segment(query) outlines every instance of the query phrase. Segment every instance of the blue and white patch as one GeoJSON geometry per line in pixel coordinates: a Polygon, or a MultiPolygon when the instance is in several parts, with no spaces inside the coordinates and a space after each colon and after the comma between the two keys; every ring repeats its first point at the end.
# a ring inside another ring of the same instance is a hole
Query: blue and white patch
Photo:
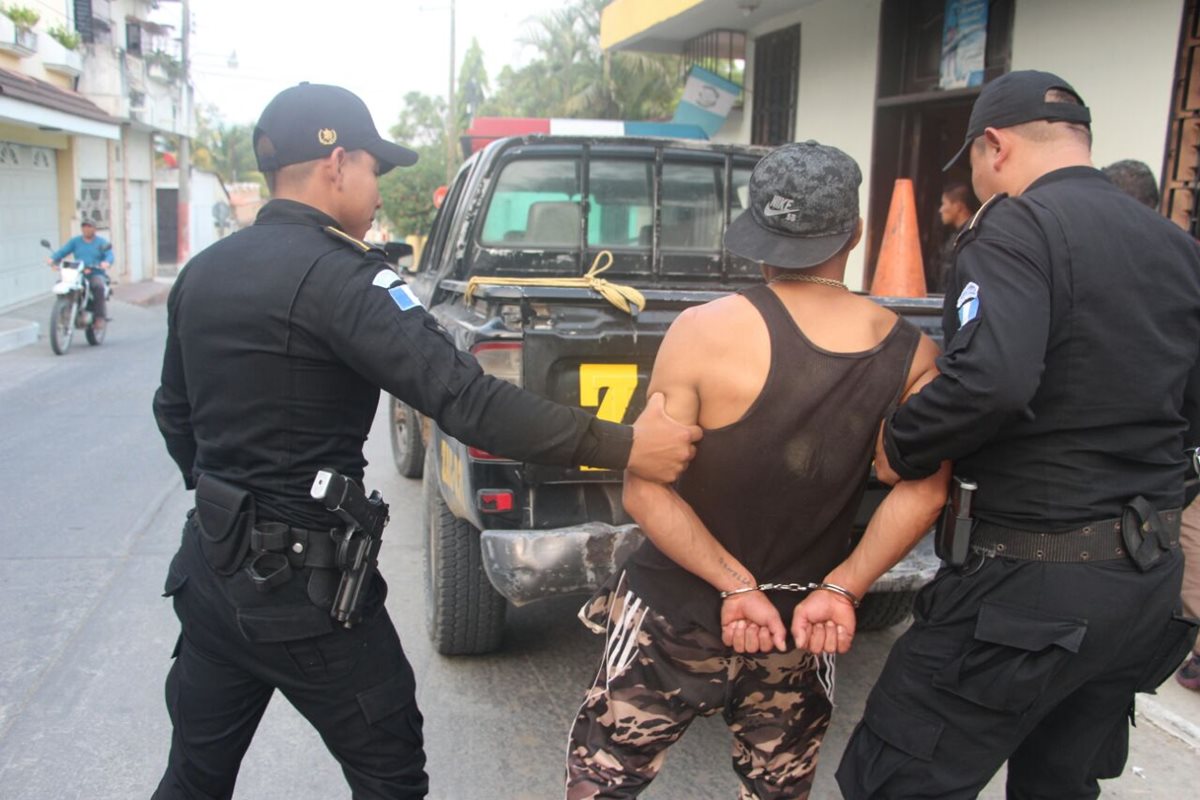
{"type": "Polygon", "coordinates": [[[960,328],[977,317],[980,309],[979,292],[979,286],[973,281],[967,284],[960,294],[956,304],[960,328]]]}
{"type": "Polygon", "coordinates": [[[372,281],[372,285],[386,289],[390,288],[399,281],[399,277],[396,272],[391,269],[381,269],[376,275],[372,281]]]}
{"type": "Polygon", "coordinates": [[[398,307],[403,311],[407,311],[413,308],[423,307],[421,302],[412,291],[410,287],[402,283],[396,272],[390,269],[381,269],[372,281],[372,285],[386,289],[398,307]]]}
{"type": "Polygon", "coordinates": [[[406,311],[416,308],[422,307],[422,304],[412,291],[409,286],[401,284],[388,289],[388,293],[396,304],[402,311],[406,311]]]}

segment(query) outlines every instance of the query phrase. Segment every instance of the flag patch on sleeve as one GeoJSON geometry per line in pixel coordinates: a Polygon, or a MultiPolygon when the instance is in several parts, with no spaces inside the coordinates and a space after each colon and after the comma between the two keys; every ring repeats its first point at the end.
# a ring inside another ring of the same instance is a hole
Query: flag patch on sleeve
{"type": "Polygon", "coordinates": [[[973,281],[967,284],[962,291],[956,303],[959,323],[960,328],[969,322],[977,317],[980,309],[979,292],[979,286],[973,281]]]}
{"type": "Polygon", "coordinates": [[[422,304],[412,291],[409,286],[401,284],[388,289],[388,292],[398,307],[403,311],[407,311],[413,308],[422,307],[422,304]]]}

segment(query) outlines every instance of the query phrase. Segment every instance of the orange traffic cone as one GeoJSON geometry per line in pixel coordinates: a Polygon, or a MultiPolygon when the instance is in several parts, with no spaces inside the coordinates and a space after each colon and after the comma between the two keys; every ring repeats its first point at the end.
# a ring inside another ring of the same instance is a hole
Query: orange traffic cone
{"type": "Polygon", "coordinates": [[[899,297],[924,297],[926,293],[924,268],[917,227],[914,187],[910,179],[896,179],[884,234],[870,291],[872,295],[899,297]]]}

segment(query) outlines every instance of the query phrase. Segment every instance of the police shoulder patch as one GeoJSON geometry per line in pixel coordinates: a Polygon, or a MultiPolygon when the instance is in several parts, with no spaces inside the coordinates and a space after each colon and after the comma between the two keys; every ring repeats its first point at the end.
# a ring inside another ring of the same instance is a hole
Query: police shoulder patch
{"type": "Polygon", "coordinates": [[[394,284],[400,281],[398,274],[393,270],[389,268],[385,268],[378,271],[373,280],[371,285],[387,289],[391,288],[394,284]]]}
{"type": "Polygon", "coordinates": [[[962,327],[977,317],[980,310],[979,285],[972,280],[963,289],[956,302],[959,324],[962,327]]]}
{"type": "Polygon", "coordinates": [[[407,311],[415,308],[419,308],[423,307],[421,301],[418,299],[409,286],[402,283],[391,287],[387,290],[392,299],[401,311],[407,311]]]}

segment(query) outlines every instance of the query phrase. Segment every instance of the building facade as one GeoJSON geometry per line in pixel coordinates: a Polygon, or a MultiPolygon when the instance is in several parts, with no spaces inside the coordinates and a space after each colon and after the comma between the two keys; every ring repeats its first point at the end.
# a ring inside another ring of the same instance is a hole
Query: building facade
{"type": "Polygon", "coordinates": [[[770,145],[814,139],[840,147],[857,160],[864,171],[863,214],[867,224],[865,245],[853,255],[847,273],[852,286],[869,285],[896,178],[914,181],[927,274],[933,278],[937,253],[946,234],[936,219],[942,188],[951,180],[969,180],[969,169],[961,165],[947,176],[940,169],[963,142],[970,110],[982,83],[1015,69],[1044,69],[1061,75],[1073,84],[1093,111],[1094,161],[1099,166],[1130,157],[1146,162],[1158,173],[1164,191],[1164,209],[1183,226],[1195,225],[1194,203],[1196,126],[1185,124],[1200,104],[1200,72],[1192,103],[1187,83],[1197,28],[1196,0],[847,0],[666,0],[654,3],[614,0],[603,11],[600,42],[607,49],[681,53],[690,61],[740,77],[744,87],[743,107],[731,113],[717,139],[770,145]],[[970,12],[982,16],[974,85],[958,86],[949,81],[945,45],[955,39],[954,16],[970,12]]]}
{"type": "Polygon", "coordinates": [[[154,278],[158,252],[155,174],[157,139],[191,135],[183,105],[184,79],[177,28],[150,21],[150,13],[161,4],[152,0],[12,0],[0,15],[0,310],[43,296],[54,283],[38,240],[45,238],[57,244],[76,234],[83,219],[94,221],[100,234],[112,242],[116,256],[113,274],[121,282],[154,278]]]}

